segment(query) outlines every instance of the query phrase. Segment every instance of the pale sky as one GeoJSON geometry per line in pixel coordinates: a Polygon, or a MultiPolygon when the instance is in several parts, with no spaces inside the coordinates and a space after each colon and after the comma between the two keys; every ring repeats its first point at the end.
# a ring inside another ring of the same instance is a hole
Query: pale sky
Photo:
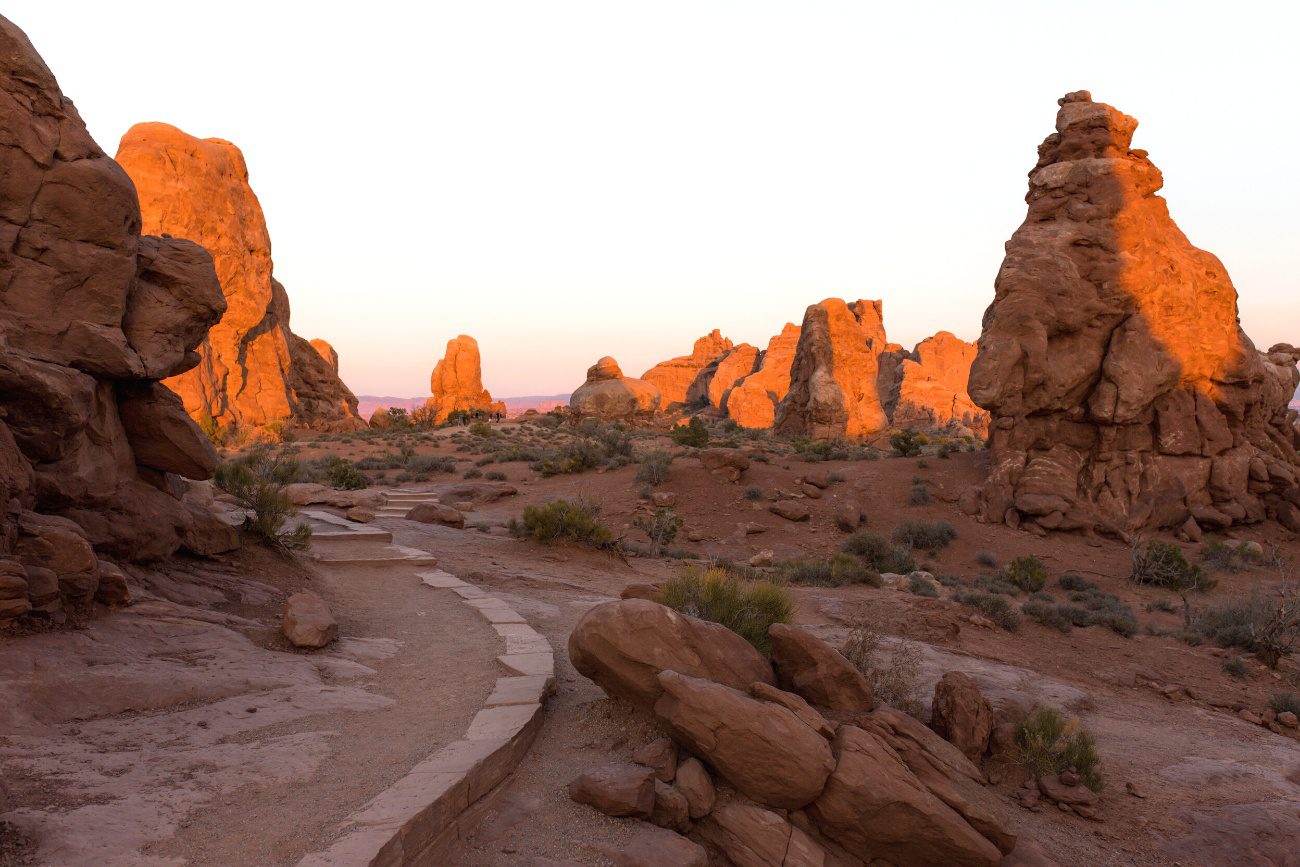
{"type": "Polygon", "coordinates": [[[612,353],[630,376],[689,347],[711,328],[759,346],[824,296],[883,298],[889,338],[908,346],[941,329],[975,340],[1007,239],[1023,219],[1027,173],[1064,92],[1083,88],[1142,121],[1135,140],[1164,172],[1171,213],[1192,242],[1223,259],[1241,296],[1242,322],[1258,346],[1300,341],[1300,178],[1292,154],[1300,137],[1298,4],[1282,2],[925,2],[625,2],[321,2],[8,0],[3,13],[26,31],[108,154],[136,121],[167,121],[197,136],[229,138],[242,148],[271,232],[276,275],[289,290],[297,334],[328,339],[340,352],[343,377],[357,394],[427,395],[429,374],[450,336],[474,334],[483,352],[485,385],[499,396],[563,392],[578,386],[597,357],[612,353]]]}

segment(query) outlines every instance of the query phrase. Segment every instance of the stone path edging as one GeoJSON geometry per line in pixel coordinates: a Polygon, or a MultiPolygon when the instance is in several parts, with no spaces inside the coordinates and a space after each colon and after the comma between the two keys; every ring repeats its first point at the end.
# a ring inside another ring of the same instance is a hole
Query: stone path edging
{"type": "Polygon", "coordinates": [[[554,691],[554,655],[550,643],[504,601],[442,570],[416,572],[426,586],[454,591],[464,603],[478,611],[506,642],[506,652],[497,659],[514,674],[498,678],[494,690],[471,722],[464,737],[424,759],[399,780],[347,819],[350,829],[329,848],[301,859],[296,867],[397,867],[445,864],[459,842],[472,828],[460,826],[459,818],[517,767],[540,730],[543,704],[554,691]]]}

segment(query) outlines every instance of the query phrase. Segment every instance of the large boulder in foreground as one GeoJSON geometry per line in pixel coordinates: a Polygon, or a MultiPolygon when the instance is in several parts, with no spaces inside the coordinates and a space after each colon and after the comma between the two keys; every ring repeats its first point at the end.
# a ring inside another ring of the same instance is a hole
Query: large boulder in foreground
{"type": "Polygon", "coordinates": [[[802,628],[778,623],[769,628],[773,664],[781,687],[798,694],[814,705],[842,712],[868,712],[875,706],[871,687],[860,671],[833,647],[802,628]]]}
{"type": "Polygon", "coordinates": [[[573,667],[599,685],[608,694],[628,701],[649,712],[664,690],[657,676],[666,669],[746,691],[753,682],[774,683],[770,664],[755,648],[737,634],[719,625],[691,618],[658,603],[640,599],[626,599],[601,604],[586,612],[574,627],[567,646],[573,667]]]}
{"type": "Polygon", "coordinates": [[[337,354],[323,352],[289,330],[289,295],[272,274],[271,246],[264,215],[250,184],[244,156],[234,144],[220,139],[199,139],[165,123],[143,123],[134,125],[122,138],[116,158],[139,192],[140,211],[145,231],[191,240],[210,252],[227,306],[226,314],[198,348],[204,363],[166,382],[181,397],[190,416],[220,425],[259,428],[287,425],[325,430],[354,430],[367,426],[357,413],[357,400],[337,376],[337,354]]]}
{"type": "Polygon", "coordinates": [[[1294,365],[1300,352],[1284,344],[1260,354],[1238,324],[1237,292],[1221,261],[1187,241],[1157,194],[1164,179],[1145,151],[1130,146],[1138,121],[1078,90],[1060,99],[1055,131],[1039,147],[1039,160],[1029,176],[1028,215],[1007,245],[969,381],[971,399],[990,413],[991,472],[975,506],[987,520],[1046,529],[1100,529],[1115,535],[1183,525],[1190,517],[1208,528],[1258,521],[1275,514],[1284,501],[1297,502],[1300,464],[1286,406],[1300,377],[1294,365]]]}
{"type": "Polygon", "coordinates": [[[757,700],[734,688],[665,670],[657,676],[664,692],[654,706],[654,714],[669,730],[673,736],[724,776],[736,789],[766,805],[788,809],[800,809],[819,795],[835,763],[826,739],[782,704],[757,700]]]}
{"type": "Polygon", "coordinates": [[[587,380],[571,395],[569,405],[573,413],[581,417],[592,417],[604,420],[644,420],[654,415],[661,407],[663,401],[659,388],[650,382],[624,376],[616,360],[606,355],[587,371],[587,380]]]}
{"type": "Polygon", "coordinates": [[[482,382],[480,350],[475,339],[467,335],[460,335],[447,342],[444,357],[437,362],[431,376],[431,396],[425,405],[438,425],[445,422],[452,413],[505,413],[505,404],[494,400],[482,382]]]}

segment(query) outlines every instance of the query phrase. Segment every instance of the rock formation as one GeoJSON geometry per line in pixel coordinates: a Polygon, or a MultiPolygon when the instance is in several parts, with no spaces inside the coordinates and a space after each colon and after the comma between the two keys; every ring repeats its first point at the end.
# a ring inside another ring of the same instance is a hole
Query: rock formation
{"type": "Polygon", "coordinates": [[[729,350],[702,372],[688,393],[688,402],[692,404],[705,403],[715,409],[721,409],[732,391],[741,380],[755,371],[758,365],[761,353],[757,348],[747,343],[741,343],[729,350]]]}
{"type": "Polygon", "coordinates": [[[1170,217],[1165,200],[1156,195],[1164,180],[1144,151],[1129,147],[1138,121],[1080,91],[1061,98],[1055,132],[1044,141],[1029,179],[1028,216],[1009,242],[971,372],[969,391],[975,403],[991,413],[992,471],[979,496],[966,501],[990,520],[1050,529],[1103,529],[1117,534],[1185,524],[1189,516],[1208,528],[1294,515],[1300,500],[1296,435],[1287,421],[1286,404],[1297,383],[1297,350],[1282,344],[1260,354],[1237,323],[1237,292],[1218,258],[1191,245],[1170,217]]]}
{"type": "Polygon", "coordinates": [[[976,345],[961,340],[949,332],[941,331],[918,344],[910,353],[900,347],[879,356],[880,371],[878,381],[882,403],[893,427],[902,428],[949,431],[956,434],[985,436],[987,432],[988,414],[973,403],[967,392],[969,373],[977,351],[976,345]]]}
{"type": "Polygon", "coordinates": [[[776,409],[774,426],[778,434],[807,436],[817,439],[867,439],[889,427],[877,390],[878,354],[886,349],[879,301],[856,301],[851,306],[840,299],[830,298],[809,307],[805,314],[794,359],[791,366],[789,391],[776,409]]]}
{"type": "Polygon", "coordinates": [[[283,286],[273,278],[270,241],[261,207],[248,182],[248,171],[242,154],[234,144],[218,139],[200,140],[164,123],[144,123],[133,126],[122,139],[116,159],[134,182],[139,194],[144,231],[191,240],[210,252],[229,309],[198,350],[203,361],[192,370],[169,379],[166,384],[179,394],[191,416],[219,425],[252,428],[280,424],[324,430],[351,430],[366,426],[356,411],[356,399],[338,377],[336,365],[289,329],[289,301],[283,286]]]}
{"type": "Polygon", "coordinates": [[[310,344],[330,367],[337,376],[339,370],[339,357],[337,352],[329,342],[319,338],[309,341],[310,344]]]}
{"type": "MultiPolygon", "coordinates": [[[[642,380],[655,386],[660,392],[664,406],[675,403],[685,404],[692,400],[690,395],[692,387],[703,371],[733,348],[732,341],[722,336],[715,328],[711,333],[696,340],[691,354],[674,358],[657,364],[643,375],[642,380]]],[[[699,399],[707,388],[706,383],[703,389],[697,389],[694,399],[699,399]]]]}
{"type": "Polygon", "coordinates": [[[476,340],[465,334],[448,341],[444,356],[435,366],[431,376],[431,397],[425,406],[433,415],[435,423],[442,424],[453,412],[505,413],[505,404],[494,400],[482,384],[480,352],[476,340]]]}
{"type": "Polygon", "coordinates": [[[580,417],[593,417],[603,419],[644,419],[651,416],[661,408],[662,394],[654,384],[640,379],[625,377],[615,359],[606,355],[588,369],[586,382],[572,393],[569,404],[572,411],[580,417]]]}
{"type": "Polygon", "coordinates": [[[200,359],[194,350],[226,309],[210,256],[194,242],[174,238],[142,237],[139,205],[130,178],[89,136],[77,112],[22,31],[0,16],[0,214],[2,291],[0,298],[0,560],[5,578],[0,598],[0,619],[37,611],[55,614],[61,598],[80,603],[95,597],[102,572],[117,574],[95,555],[139,560],[166,556],[184,544],[201,554],[235,543],[208,512],[183,500],[188,486],[179,476],[208,479],[217,464],[215,452],[176,398],[157,381],[190,370],[200,359]]]}
{"type": "Polygon", "coordinates": [[[776,406],[783,400],[789,390],[791,367],[795,356],[801,329],[792,323],[787,323],[779,334],[771,338],[765,351],[761,353],[757,361],[757,369],[737,382],[725,396],[722,406],[727,416],[741,426],[754,429],[771,428],[774,422],[776,406]]]}

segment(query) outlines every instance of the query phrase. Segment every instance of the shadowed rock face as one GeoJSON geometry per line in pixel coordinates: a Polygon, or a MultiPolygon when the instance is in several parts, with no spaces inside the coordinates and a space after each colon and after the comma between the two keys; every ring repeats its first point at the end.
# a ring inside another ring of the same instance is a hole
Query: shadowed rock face
{"type": "Polygon", "coordinates": [[[323,430],[351,430],[366,426],[357,414],[356,399],[338,377],[336,360],[324,356],[289,329],[289,301],[283,286],[273,278],[270,239],[260,204],[249,185],[247,168],[241,152],[233,143],[218,139],[198,139],[164,123],[144,123],[133,126],[123,138],[116,158],[137,188],[145,231],[189,239],[205,248],[212,257],[229,310],[199,348],[203,361],[193,370],[168,380],[167,385],[180,395],[188,412],[195,418],[210,417],[220,425],[255,427],[278,423],[323,430]]]}
{"type": "Polygon", "coordinates": [[[1298,503],[1296,439],[1286,419],[1286,402],[1297,384],[1296,350],[1282,345],[1260,354],[1237,324],[1237,294],[1221,261],[1188,243],[1157,194],[1164,180],[1145,152],[1129,147],[1138,121],[1080,91],[1061,99],[1055,131],[1039,148],[1039,161],[1030,174],[1027,218],[1009,242],[971,372],[969,390],[974,402],[991,413],[992,471],[978,504],[987,519],[1047,528],[1130,530],[1180,525],[1190,516],[1206,527],[1258,521],[1298,503]]]}
{"type": "Polygon", "coordinates": [[[790,373],[799,340],[801,328],[788,322],[781,333],[771,338],[766,349],[757,360],[758,369],[741,379],[725,396],[723,407],[728,417],[742,427],[758,429],[773,427],[776,407],[785,397],[790,387],[790,373]]]}
{"type": "Polygon", "coordinates": [[[606,356],[588,369],[586,382],[571,394],[570,407],[577,416],[607,419],[644,419],[654,415],[661,407],[662,397],[658,388],[653,384],[639,379],[624,377],[616,359],[606,356]]]}
{"type": "MultiPolygon", "coordinates": [[[[209,254],[188,240],[142,236],[139,207],[130,178],[91,140],[76,110],[21,30],[0,16],[0,251],[0,502],[6,507],[0,522],[0,552],[10,575],[27,569],[52,571],[78,599],[92,598],[100,578],[94,551],[130,559],[161,558],[187,542],[199,549],[196,532],[206,532],[216,519],[180,500],[187,486],[177,475],[209,479],[217,462],[214,450],[174,396],[158,380],[185,372],[200,360],[194,350],[226,308],[209,254]]],[[[9,587],[0,616],[18,616],[32,610],[20,588],[9,587]]]]}
{"type": "Polygon", "coordinates": [[[686,403],[706,395],[708,388],[708,376],[703,382],[699,381],[703,373],[733,349],[732,341],[722,336],[717,328],[710,333],[696,340],[691,354],[674,358],[657,364],[643,375],[642,380],[655,386],[660,392],[664,405],[675,403],[686,403]]]}
{"type": "Polygon", "coordinates": [[[489,392],[483,387],[481,375],[481,359],[478,345],[474,338],[466,335],[460,335],[447,343],[445,355],[436,365],[431,376],[431,397],[425,406],[434,414],[435,422],[441,424],[454,412],[460,411],[505,412],[505,403],[494,402],[489,392]]]}

